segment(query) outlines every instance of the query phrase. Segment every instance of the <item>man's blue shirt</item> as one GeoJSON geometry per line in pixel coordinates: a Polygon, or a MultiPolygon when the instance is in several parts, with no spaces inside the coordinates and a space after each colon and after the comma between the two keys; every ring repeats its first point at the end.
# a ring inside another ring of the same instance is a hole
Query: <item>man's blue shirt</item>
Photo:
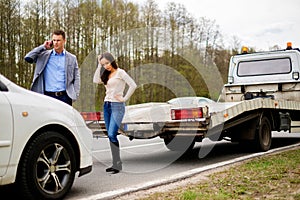
{"type": "Polygon", "coordinates": [[[53,49],[50,55],[50,57],[46,66],[44,74],[45,84],[45,91],[52,92],[65,91],[66,89],[65,76],[65,50],[60,54],[56,53],[54,49],[53,49]]]}

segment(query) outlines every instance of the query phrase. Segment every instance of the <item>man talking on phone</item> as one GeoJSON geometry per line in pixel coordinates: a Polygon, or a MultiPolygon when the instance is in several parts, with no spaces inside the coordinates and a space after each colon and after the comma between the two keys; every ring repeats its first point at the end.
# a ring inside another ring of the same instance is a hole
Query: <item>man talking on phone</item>
{"type": "Polygon", "coordinates": [[[80,74],[77,61],[77,57],[69,52],[65,50],[64,46],[66,42],[65,32],[61,30],[55,30],[52,34],[52,40],[46,41],[41,45],[28,52],[24,59],[29,63],[36,63],[33,79],[31,86],[31,90],[57,99],[62,101],[72,106],[72,103],[79,97],[80,87],[80,74]]]}

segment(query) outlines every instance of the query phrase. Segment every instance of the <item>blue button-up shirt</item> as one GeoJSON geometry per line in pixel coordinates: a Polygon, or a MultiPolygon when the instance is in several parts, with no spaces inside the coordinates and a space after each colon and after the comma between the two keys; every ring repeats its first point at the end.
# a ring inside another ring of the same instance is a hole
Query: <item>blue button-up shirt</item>
{"type": "Polygon", "coordinates": [[[53,49],[49,59],[44,72],[45,86],[45,91],[52,92],[65,91],[66,89],[65,76],[65,50],[60,54],[56,53],[53,49]]]}

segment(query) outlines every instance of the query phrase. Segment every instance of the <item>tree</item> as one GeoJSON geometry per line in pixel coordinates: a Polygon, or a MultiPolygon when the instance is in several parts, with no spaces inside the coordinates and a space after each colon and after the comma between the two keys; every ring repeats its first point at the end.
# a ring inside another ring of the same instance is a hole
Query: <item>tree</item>
{"type": "MultiPolygon", "coordinates": [[[[187,10],[184,5],[170,2],[164,11],[160,10],[154,0],[148,0],[141,6],[128,0],[65,0],[35,0],[31,1],[11,0],[1,0],[0,5],[0,19],[1,23],[0,30],[0,72],[18,84],[28,89],[32,80],[34,65],[24,62],[24,56],[35,47],[43,44],[45,40],[49,40],[54,29],[62,29],[66,31],[67,38],[66,49],[77,56],[82,76],[82,91],[86,92],[82,98],[94,99],[81,103],[77,105],[90,104],[103,95],[101,87],[94,88],[91,80],[91,76],[97,64],[97,55],[105,51],[113,53],[117,59],[119,66],[132,73],[134,78],[145,78],[139,67],[145,65],[152,71],[153,64],[170,67],[188,80],[190,84],[194,89],[196,95],[208,95],[202,75],[195,74],[195,66],[202,69],[205,64],[208,68],[216,63],[222,73],[226,71],[226,60],[230,54],[237,53],[238,50],[229,51],[225,48],[220,48],[222,36],[215,21],[205,18],[195,19],[187,10]],[[186,60],[190,55],[196,56],[195,60],[186,60]]],[[[174,97],[174,93],[164,86],[157,84],[147,84],[137,90],[129,104],[148,101],[164,101],[174,97]]],[[[170,76],[164,71],[153,71],[152,75],[157,77],[167,85],[171,85],[183,92],[187,89],[176,77],[170,76]]],[[[102,105],[98,104],[88,109],[100,109],[102,105]]]]}
{"type": "Polygon", "coordinates": [[[4,75],[9,77],[18,84],[21,81],[17,79],[18,73],[17,75],[16,61],[18,58],[16,52],[18,48],[17,44],[19,43],[20,20],[19,11],[20,2],[16,0],[4,0],[0,2],[0,7],[1,11],[0,18],[1,23],[0,32],[0,42],[1,46],[0,57],[1,71],[3,70],[4,75]]]}

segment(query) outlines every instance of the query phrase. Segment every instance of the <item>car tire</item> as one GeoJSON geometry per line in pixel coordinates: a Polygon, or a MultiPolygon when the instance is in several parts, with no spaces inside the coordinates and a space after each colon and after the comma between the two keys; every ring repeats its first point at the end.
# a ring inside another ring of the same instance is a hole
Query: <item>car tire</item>
{"type": "Polygon", "coordinates": [[[40,134],[27,145],[19,165],[17,185],[26,199],[37,199],[41,200],[46,199],[63,199],[72,186],[74,181],[76,170],[76,164],[75,153],[71,144],[65,136],[54,131],[47,131],[40,134]]]}
{"type": "Polygon", "coordinates": [[[192,150],[195,144],[195,139],[191,137],[186,137],[177,136],[173,137],[168,137],[164,138],[164,141],[165,145],[169,150],[174,151],[184,152],[188,152],[192,150]]]}

